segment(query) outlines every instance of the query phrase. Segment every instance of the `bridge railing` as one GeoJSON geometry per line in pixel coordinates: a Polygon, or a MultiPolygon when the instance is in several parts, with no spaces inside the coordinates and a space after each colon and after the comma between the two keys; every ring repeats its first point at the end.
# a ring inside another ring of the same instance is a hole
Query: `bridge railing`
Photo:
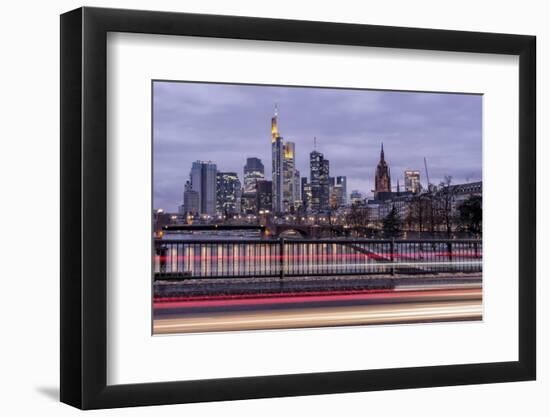
{"type": "Polygon", "coordinates": [[[154,262],[154,279],[238,278],[257,277],[255,278],[323,276],[417,274],[458,273],[480,273],[482,269],[482,240],[373,240],[365,239],[343,240],[283,240],[168,240],[156,239],[154,245],[155,249],[154,262]]]}

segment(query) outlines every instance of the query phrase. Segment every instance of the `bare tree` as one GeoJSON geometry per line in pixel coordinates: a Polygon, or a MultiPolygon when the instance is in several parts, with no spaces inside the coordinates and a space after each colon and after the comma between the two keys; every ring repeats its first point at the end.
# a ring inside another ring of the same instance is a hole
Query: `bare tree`
{"type": "Polygon", "coordinates": [[[363,233],[364,234],[370,222],[370,217],[368,208],[353,204],[346,215],[346,224],[350,226],[355,232],[357,234],[363,233]]]}
{"type": "Polygon", "coordinates": [[[455,217],[453,211],[454,191],[454,187],[451,186],[452,180],[452,176],[446,175],[443,180],[440,184],[440,188],[438,192],[438,214],[441,220],[444,230],[449,237],[451,236],[453,230],[453,226],[455,222],[455,217]]]}
{"type": "Polygon", "coordinates": [[[458,206],[459,218],[459,223],[461,230],[471,233],[477,236],[481,235],[482,231],[482,197],[477,195],[471,195],[468,199],[464,201],[458,206]]]}
{"type": "Polygon", "coordinates": [[[411,230],[416,230],[420,232],[433,229],[434,220],[433,211],[433,206],[432,201],[433,197],[431,193],[423,193],[425,194],[414,195],[408,202],[408,213],[406,219],[407,224],[411,230]]]}
{"type": "Polygon", "coordinates": [[[415,230],[422,231],[423,225],[423,220],[424,220],[421,202],[421,195],[414,195],[407,203],[408,207],[406,220],[409,230],[415,230]]]}

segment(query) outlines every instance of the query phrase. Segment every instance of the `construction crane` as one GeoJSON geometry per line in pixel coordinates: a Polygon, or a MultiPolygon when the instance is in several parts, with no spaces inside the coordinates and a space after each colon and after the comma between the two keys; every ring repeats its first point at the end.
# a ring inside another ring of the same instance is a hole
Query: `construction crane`
{"type": "Polygon", "coordinates": [[[424,157],[424,163],[426,175],[427,181],[427,188],[429,192],[430,190],[430,182],[429,177],[427,164],[426,157],[424,157]]]}

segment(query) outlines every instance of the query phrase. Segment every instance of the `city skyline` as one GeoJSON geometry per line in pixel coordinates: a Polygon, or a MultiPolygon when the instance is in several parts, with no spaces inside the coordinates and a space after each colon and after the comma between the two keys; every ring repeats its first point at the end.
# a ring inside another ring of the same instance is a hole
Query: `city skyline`
{"type": "Polygon", "coordinates": [[[420,182],[426,185],[422,159],[427,156],[431,183],[438,183],[446,175],[452,175],[454,183],[481,180],[481,96],[477,95],[286,87],[245,85],[154,82],[154,207],[174,212],[181,203],[185,184],[193,162],[200,160],[213,161],[221,172],[235,172],[243,184],[243,168],[247,158],[260,158],[265,166],[265,177],[271,179],[271,158],[270,121],[273,116],[275,102],[278,106],[280,133],[284,140],[295,144],[296,169],[309,178],[309,154],[315,149],[330,161],[330,176],[347,176],[347,192],[358,189],[366,196],[372,195],[381,142],[383,142],[387,162],[391,169],[391,186],[404,185],[404,170],[409,169],[421,171],[420,182]]]}

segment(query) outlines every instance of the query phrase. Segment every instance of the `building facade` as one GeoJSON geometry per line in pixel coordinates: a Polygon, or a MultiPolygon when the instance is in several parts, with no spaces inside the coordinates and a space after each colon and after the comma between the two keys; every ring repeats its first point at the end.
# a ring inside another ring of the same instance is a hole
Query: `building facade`
{"type": "Polygon", "coordinates": [[[264,166],[260,158],[253,157],[249,157],[246,161],[243,171],[244,175],[244,193],[256,193],[256,182],[264,179],[264,166]]]}
{"type": "MultiPolygon", "coordinates": [[[[451,207],[453,214],[457,214],[459,206],[471,197],[476,196],[482,196],[483,184],[481,180],[476,182],[472,182],[454,185],[450,185],[446,191],[452,198],[451,201],[451,207]]],[[[445,189],[440,189],[435,195],[440,194],[445,192],[445,189]]]]}
{"type": "Polygon", "coordinates": [[[241,184],[236,172],[218,172],[216,177],[217,179],[217,206],[216,204],[217,213],[221,215],[230,215],[239,214],[241,211],[241,184]]]}
{"type": "Polygon", "coordinates": [[[310,184],[307,179],[307,177],[301,177],[300,182],[301,200],[302,204],[302,208],[305,210],[309,209],[311,204],[311,188],[310,184]]]}
{"type": "Polygon", "coordinates": [[[344,194],[342,184],[333,184],[335,185],[331,187],[330,204],[330,205],[332,209],[336,209],[344,206],[344,194]]]}
{"type": "Polygon", "coordinates": [[[256,201],[256,182],[265,180],[264,170],[264,166],[260,158],[250,157],[246,161],[243,171],[244,185],[243,190],[241,211],[246,214],[254,214],[257,212],[256,201]]]}
{"type": "Polygon", "coordinates": [[[294,195],[293,200],[294,198],[294,208],[297,209],[301,208],[303,204],[302,199],[301,182],[300,171],[296,169],[295,168],[294,175],[294,183],[293,187],[294,195]]]}
{"type": "Polygon", "coordinates": [[[186,181],[185,190],[183,196],[183,203],[182,208],[180,211],[181,214],[191,215],[193,216],[199,213],[200,209],[199,196],[199,192],[192,190],[190,181],[186,181]]]}
{"type": "Polygon", "coordinates": [[[273,206],[272,199],[272,181],[267,181],[263,180],[256,183],[256,206],[259,214],[266,214],[271,212],[273,206]]]}
{"type": "Polygon", "coordinates": [[[420,171],[416,170],[405,170],[404,174],[405,186],[405,190],[411,192],[415,194],[419,193],[421,189],[420,186],[420,171]]]}
{"type": "Polygon", "coordinates": [[[341,186],[341,196],[339,202],[338,200],[338,205],[341,207],[347,205],[347,177],[345,176],[337,176],[336,179],[336,186],[341,186]]]}
{"type": "Polygon", "coordinates": [[[295,146],[294,142],[283,142],[283,212],[289,212],[294,205],[295,201],[295,146]]]}
{"type": "Polygon", "coordinates": [[[190,176],[190,190],[194,191],[198,193],[198,213],[204,215],[214,216],[216,212],[216,181],[217,165],[209,161],[195,161],[192,165],[190,176]]]}
{"type": "Polygon", "coordinates": [[[272,211],[276,213],[283,213],[283,188],[284,176],[283,172],[284,156],[284,145],[283,138],[280,136],[278,128],[278,111],[276,106],[274,116],[272,117],[271,126],[272,156],[272,211]]]}
{"type": "Polygon", "coordinates": [[[315,212],[325,211],[329,209],[330,197],[330,183],[329,176],[330,172],[328,160],[324,158],[323,154],[317,151],[310,152],[310,174],[311,200],[310,209],[315,212]]]}

